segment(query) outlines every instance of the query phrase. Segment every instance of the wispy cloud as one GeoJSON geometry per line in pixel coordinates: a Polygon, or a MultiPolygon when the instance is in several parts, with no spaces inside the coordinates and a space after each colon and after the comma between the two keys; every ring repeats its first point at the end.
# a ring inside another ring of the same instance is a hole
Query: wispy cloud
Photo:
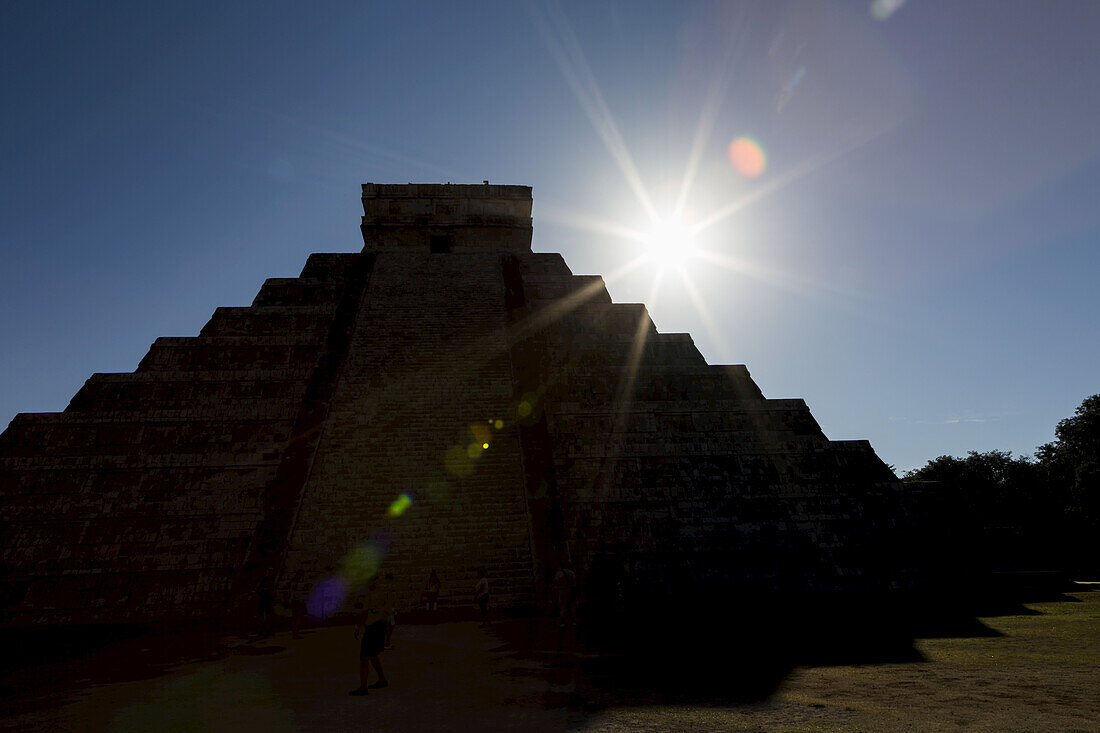
{"type": "Polygon", "coordinates": [[[890,416],[886,419],[891,422],[924,425],[949,425],[971,423],[979,423],[996,422],[1009,413],[973,413],[956,414],[945,418],[915,418],[903,416],[890,416]]]}

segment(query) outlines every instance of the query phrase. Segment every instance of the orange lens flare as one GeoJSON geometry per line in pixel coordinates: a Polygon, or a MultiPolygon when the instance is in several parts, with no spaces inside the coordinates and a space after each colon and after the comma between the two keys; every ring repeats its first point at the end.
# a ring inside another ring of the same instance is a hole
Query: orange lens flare
{"type": "Polygon", "coordinates": [[[471,434],[478,443],[484,443],[489,441],[491,434],[489,428],[484,424],[476,423],[470,425],[469,428],[471,434]]]}
{"type": "Polygon", "coordinates": [[[736,170],[747,178],[755,178],[763,174],[766,168],[766,156],[760,145],[754,140],[748,137],[739,137],[731,142],[728,151],[729,159],[736,170]]]}

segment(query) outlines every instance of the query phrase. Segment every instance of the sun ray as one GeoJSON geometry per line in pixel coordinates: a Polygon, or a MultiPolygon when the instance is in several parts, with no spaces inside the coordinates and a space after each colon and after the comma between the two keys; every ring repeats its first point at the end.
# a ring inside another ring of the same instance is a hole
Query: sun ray
{"type": "Polygon", "coordinates": [[[771,179],[766,183],[755,188],[745,195],[705,217],[695,225],[695,231],[700,232],[727,218],[738,211],[806,176],[818,169],[844,156],[885,132],[892,125],[888,125],[879,129],[858,135],[849,143],[831,151],[819,153],[808,160],[771,179]]]}
{"type": "MultiPolygon", "coordinates": [[[[611,474],[610,469],[618,456],[614,448],[616,436],[622,433],[632,399],[633,391],[638,369],[651,327],[653,322],[643,304],[641,312],[621,379],[612,402],[612,428],[607,436],[609,447],[604,457],[596,480],[602,485],[611,474]]],[[[654,281],[649,298],[654,298],[658,292],[662,278],[659,272],[654,281]]]]}
{"type": "Polygon", "coordinates": [[[602,234],[635,241],[643,241],[646,235],[641,231],[607,220],[581,213],[568,211],[550,205],[540,204],[539,209],[539,216],[540,220],[579,230],[602,234]]]}
{"type": "Polygon", "coordinates": [[[765,183],[756,187],[751,191],[707,216],[695,225],[696,231],[702,231],[711,227],[735,213],[764,198],[794,181],[803,177],[830,160],[836,156],[817,156],[816,158],[772,178],[765,183]]]}
{"type": "Polygon", "coordinates": [[[682,212],[688,198],[697,173],[702,154],[710,138],[717,115],[723,101],[728,83],[726,76],[722,75],[713,83],[702,108],[689,155],[685,172],[673,210],[673,216],[679,216],[682,212]]]}
{"type": "Polygon", "coordinates": [[[637,257],[615,271],[576,290],[565,297],[556,300],[507,328],[507,340],[520,338],[542,329],[565,316],[605,290],[607,285],[623,277],[642,265],[645,261],[643,257],[637,257]]]}
{"type": "MultiPolygon", "coordinates": [[[[686,204],[698,170],[699,163],[706,145],[711,138],[712,131],[729,86],[730,77],[735,61],[735,54],[744,48],[743,42],[747,34],[748,25],[740,22],[743,18],[738,17],[740,34],[729,33],[722,59],[719,64],[719,71],[713,79],[701,109],[698,123],[677,199],[673,208],[673,216],[678,218],[686,204]]],[[[739,15],[743,16],[745,11],[744,6],[739,6],[739,15]]]]}
{"type": "Polygon", "coordinates": [[[797,275],[755,262],[710,250],[698,250],[695,255],[701,259],[773,287],[805,297],[809,297],[822,292],[847,297],[858,297],[858,294],[835,286],[822,280],[797,275]]]}
{"type": "MultiPolygon", "coordinates": [[[[711,250],[701,250],[696,253],[697,257],[707,262],[718,265],[730,271],[781,289],[793,290],[797,288],[796,278],[788,273],[756,262],[711,250]]],[[[813,285],[805,281],[804,285],[813,285]]]]}
{"type": "Polygon", "coordinates": [[[692,302],[703,324],[705,330],[724,356],[728,351],[727,344],[718,329],[695,284],[685,269],[681,269],[679,273],[685,290],[692,302]]]}
{"type": "MultiPolygon", "coordinates": [[[[619,432],[623,421],[632,401],[634,385],[650,331],[653,327],[653,323],[645,304],[641,304],[642,309],[632,341],[630,350],[614,403],[616,428],[613,432],[619,432]]],[[[645,302],[654,303],[660,288],[663,277],[663,272],[658,272],[654,279],[652,287],[645,302]]]]}
{"type": "Polygon", "coordinates": [[[620,169],[626,181],[651,219],[655,219],[657,214],[624,139],[589,66],[579,43],[560,9],[554,6],[547,7],[549,17],[543,15],[532,5],[532,12],[536,24],[550,52],[574,95],[620,169]]]}

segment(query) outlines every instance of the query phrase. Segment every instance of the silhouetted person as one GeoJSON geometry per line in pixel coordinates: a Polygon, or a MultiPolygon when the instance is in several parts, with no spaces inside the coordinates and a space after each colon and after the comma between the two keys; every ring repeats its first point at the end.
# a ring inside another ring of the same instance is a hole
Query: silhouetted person
{"type": "Polygon", "coordinates": [[[481,627],[487,627],[490,625],[489,618],[489,583],[486,569],[483,567],[478,570],[479,578],[475,586],[474,591],[475,599],[481,611],[482,619],[481,627]]]}
{"type": "Polygon", "coordinates": [[[438,611],[438,600],[441,589],[441,583],[438,575],[435,569],[432,569],[427,584],[426,588],[421,595],[421,601],[425,607],[425,611],[438,611]]]}
{"type": "Polygon", "coordinates": [[[359,673],[360,683],[358,687],[350,691],[350,695],[360,696],[368,694],[369,689],[385,688],[389,685],[382,668],[379,656],[384,648],[387,624],[387,619],[376,584],[372,583],[364,603],[364,611],[355,629],[354,635],[357,640],[361,635],[359,673]],[[378,679],[374,684],[368,684],[370,667],[374,668],[378,679]]]}
{"type": "Polygon", "coordinates": [[[263,637],[271,634],[271,623],[274,612],[274,571],[268,568],[261,579],[256,591],[258,624],[258,636],[263,637]]]}
{"type": "Polygon", "coordinates": [[[307,607],[307,592],[304,583],[304,571],[298,570],[293,577],[290,593],[291,597],[290,602],[290,606],[292,617],[292,639],[301,639],[301,628],[307,607]]]}
{"type": "Polygon", "coordinates": [[[576,587],[576,575],[564,562],[556,571],[553,578],[551,588],[552,596],[556,609],[560,628],[564,628],[570,624],[575,624],[574,610],[576,587]]]}

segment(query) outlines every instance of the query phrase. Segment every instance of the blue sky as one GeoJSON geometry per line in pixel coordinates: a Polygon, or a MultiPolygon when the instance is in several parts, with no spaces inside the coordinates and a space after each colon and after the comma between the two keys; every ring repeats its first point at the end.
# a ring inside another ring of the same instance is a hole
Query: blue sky
{"type": "Polygon", "coordinates": [[[935,456],[996,448],[1030,454],[1086,396],[1100,391],[1100,54],[1100,3],[908,0],[883,20],[868,1],[777,2],[761,3],[584,2],[0,3],[0,425],[20,411],[59,411],[92,372],[131,371],[157,335],[194,335],[217,306],[248,304],[265,277],[295,275],[311,251],[358,251],[361,182],[497,182],[534,186],[535,251],[560,251],[576,274],[603,273],[617,302],[646,302],[661,332],[690,332],[710,363],[745,363],[768,397],[803,397],[832,439],[868,438],[884,460],[904,470],[935,456]],[[685,221],[698,227],[694,253],[660,268],[649,262],[615,278],[642,246],[618,230],[646,231],[682,200],[685,221]],[[727,147],[746,136],[765,153],[765,171],[751,178],[731,164],[727,147]]]}

